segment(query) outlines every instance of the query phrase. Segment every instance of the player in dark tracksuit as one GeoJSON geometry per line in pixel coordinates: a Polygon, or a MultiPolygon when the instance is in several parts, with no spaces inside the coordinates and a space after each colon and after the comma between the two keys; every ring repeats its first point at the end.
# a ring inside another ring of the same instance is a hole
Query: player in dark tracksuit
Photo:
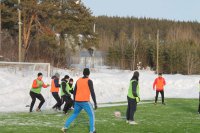
{"type": "Polygon", "coordinates": [[[62,103],[66,102],[65,103],[63,110],[63,111],[66,115],[68,111],[73,105],[73,101],[71,97],[71,94],[73,94],[73,79],[70,79],[69,82],[65,79],[62,79],[61,89],[62,87],[61,93],[62,103]]]}

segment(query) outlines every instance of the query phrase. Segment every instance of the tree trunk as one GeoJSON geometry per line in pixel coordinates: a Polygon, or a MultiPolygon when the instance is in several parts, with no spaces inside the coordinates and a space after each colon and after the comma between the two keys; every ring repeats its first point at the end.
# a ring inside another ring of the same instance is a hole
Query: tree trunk
{"type": "Polygon", "coordinates": [[[135,66],[136,58],[136,48],[134,49],[133,58],[133,70],[135,70],[135,66]]]}
{"type": "Polygon", "coordinates": [[[34,13],[32,16],[31,14],[30,20],[28,17],[26,21],[26,17],[24,17],[23,22],[23,40],[22,55],[22,61],[26,61],[27,54],[30,43],[30,37],[32,26],[32,24],[36,16],[34,13]]]}

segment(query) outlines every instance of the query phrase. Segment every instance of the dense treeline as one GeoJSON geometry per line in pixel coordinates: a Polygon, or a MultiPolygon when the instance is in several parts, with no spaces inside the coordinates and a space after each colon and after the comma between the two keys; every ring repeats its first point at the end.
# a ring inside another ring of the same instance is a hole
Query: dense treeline
{"type": "Polygon", "coordinates": [[[0,8],[1,8],[2,22],[2,50],[0,55],[3,55],[5,60],[12,61],[18,61],[18,9],[20,9],[22,13],[22,61],[41,62],[49,62],[55,66],[64,66],[68,65],[66,57],[72,56],[74,53],[83,47],[89,47],[95,45],[97,38],[93,31],[94,18],[90,10],[82,3],[78,3],[74,0],[21,0],[21,4],[19,5],[17,0],[2,0],[0,8]]]}
{"type": "Polygon", "coordinates": [[[156,69],[156,46],[157,30],[159,30],[159,67],[161,72],[166,73],[199,74],[200,72],[200,24],[197,22],[178,22],[166,20],[161,20],[144,18],[124,17],[109,17],[105,16],[93,17],[91,11],[82,3],[78,3],[74,0],[21,0],[21,4],[19,6],[17,0],[1,0],[2,30],[2,48],[0,55],[3,55],[5,60],[12,61],[18,61],[18,9],[22,10],[22,53],[23,61],[40,62],[48,62],[57,67],[69,65],[67,60],[81,49],[84,48],[89,48],[92,46],[98,46],[98,49],[105,51],[107,54],[107,65],[124,69],[136,70],[138,65],[143,68],[149,67],[154,70],[156,69]],[[96,33],[93,32],[93,26],[96,22],[96,33]]]}
{"type": "Polygon", "coordinates": [[[160,72],[167,73],[197,74],[200,73],[200,24],[197,22],[177,22],[166,20],[149,19],[145,18],[140,19],[131,17],[122,18],[120,17],[111,17],[101,16],[96,18],[97,31],[99,36],[99,49],[107,51],[107,61],[108,65],[114,66],[123,69],[128,69],[132,70],[137,69],[137,64],[140,64],[140,67],[144,68],[149,67],[155,70],[156,68],[156,50],[157,32],[159,29],[159,48],[160,46],[159,55],[159,64],[160,72]]]}

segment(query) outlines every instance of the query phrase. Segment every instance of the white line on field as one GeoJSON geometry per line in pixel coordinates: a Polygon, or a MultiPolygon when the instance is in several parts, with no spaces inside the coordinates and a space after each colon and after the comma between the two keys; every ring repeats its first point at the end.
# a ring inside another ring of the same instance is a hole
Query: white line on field
{"type": "MultiPolygon", "coordinates": [[[[111,104],[100,104],[97,106],[101,108],[110,107],[123,106],[127,106],[127,103],[118,103],[114,104],[115,103],[111,104]]],[[[148,104],[153,102],[151,101],[147,101],[149,102],[141,102],[137,104],[148,104]]]]}

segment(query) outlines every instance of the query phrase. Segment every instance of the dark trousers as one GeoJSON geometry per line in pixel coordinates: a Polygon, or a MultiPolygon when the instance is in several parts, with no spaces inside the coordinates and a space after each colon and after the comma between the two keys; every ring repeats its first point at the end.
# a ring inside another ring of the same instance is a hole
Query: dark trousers
{"type": "Polygon", "coordinates": [[[128,104],[126,116],[127,120],[132,121],[134,121],[134,115],[136,111],[137,107],[137,103],[135,99],[130,99],[132,98],[127,97],[128,101],[128,104]]]}
{"type": "Polygon", "coordinates": [[[73,106],[73,99],[72,101],[71,97],[64,95],[62,97],[62,103],[66,102],[65,103],[63,110],[65,114],[66,113],[70,110],[69,109],[73,106]]]}
{"type": "Polygon", "coordinates": [[[40,100],[40,102],[38,108],[40,109],[44,103],[45,101],[44,97],[40,94],[35,93],[31,91],[30,90],[30,95],[32,99],[31,106],[30,107],[30,111],[31,113],[36,100],[36,98],[40,100]]]}
{"type": "Polygon", "coordinates": [[[162,99],[162,103],[164,103],[164,91],[163,90],[161,91],[156,91],[155,103],[157,103],[159,92],[161,95],[162,99]]]}
{"type": "Polygon", "coordinates": [[[60,110],[62,104],[61,101],[60,97],[58,93],[59,92],[52,92],[52,94],[57,103],[52,107],[54,109],[55,108],[60,110]]]}

